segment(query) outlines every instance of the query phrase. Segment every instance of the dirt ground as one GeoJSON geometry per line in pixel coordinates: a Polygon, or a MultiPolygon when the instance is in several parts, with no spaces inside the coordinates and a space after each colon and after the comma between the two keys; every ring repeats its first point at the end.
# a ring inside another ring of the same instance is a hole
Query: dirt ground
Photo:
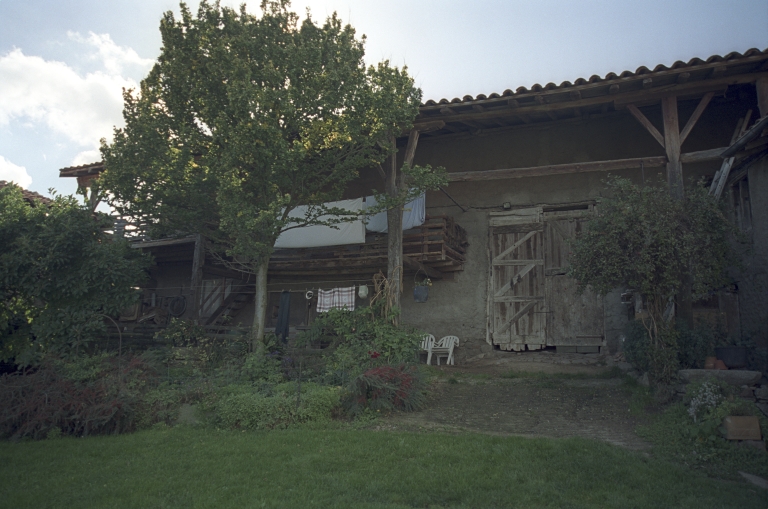
{"type": "Polygon", "coordinates": [[[528,352],[519,355],[505,354],[459,366],[441,366],[427,407],[424,411],[397,414],[387,418],[379,426],[383,429],[418,431],[462,432],[467,431],[501,435],[512,435],[536,437],[580,437],[597,439],[632,449],[643,449],[649,446],[633,432],[640,419],[633,416],[629,409],[630,394],[622,386],[623,378],[601,378],[600,374],[611,368],[612,361],[596,355],[589,357],[578,353],[565,356],[541,352],[528,352]],[[510,373],[523,375],[510,377],[510,373]]]}

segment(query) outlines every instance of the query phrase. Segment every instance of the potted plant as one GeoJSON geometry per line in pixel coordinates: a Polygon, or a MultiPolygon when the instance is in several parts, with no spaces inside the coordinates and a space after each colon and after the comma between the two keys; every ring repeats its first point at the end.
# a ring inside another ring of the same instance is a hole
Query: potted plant
{"type": "Polygon", "coordinates": [[[432,284],[431,278],[426,277],[420,281],[416,281],[413,292],[415,302],[420,303],[426,302],[428,298],[429,288],[432,284]]]}

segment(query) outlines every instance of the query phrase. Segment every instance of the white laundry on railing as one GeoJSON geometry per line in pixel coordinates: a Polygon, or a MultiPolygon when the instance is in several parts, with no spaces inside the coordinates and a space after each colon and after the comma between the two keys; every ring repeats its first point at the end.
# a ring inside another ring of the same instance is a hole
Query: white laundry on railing
{"type": "MultiPolygon", "coordinates": [[[[423,192],[421,195],[405,205],[403,215],[403,230],[407,230],[422,225],[425,221],[426,216],[425,207],[425,195],[423,192]]],[[[385,233],[388,231],[387,218],[387,212],[383,211],[371,216],[367,216],[364,220],[366,230],[373,232],[385,233]]],[[[374,207],[378,202],[374,196],[368,196],[364,198],[363,210],[374,207]]]]}
{"type": "MultiPolygon", "coordinates": [[[[365,227],[361,217],[357,216],[351,220],[337,224],[333,227],[316,225],[296,228],[285,231],[278,238],[274,247],[280,249],[318,247],[339,245],[360,244],[365,243],[365,227]]],[[[325,206],[329,208],[338,208],[348,210],[350,214],[357,214],[363,210],[363,198],[344,200],[326,203],[325,206]]],[[[298,206],[290,212],[289,217],[294,218],[300,221],[306,216],[307,206],[298,206]]],[[[335,216],[321,216],[321,220],[331,219],[335,216]]]]}

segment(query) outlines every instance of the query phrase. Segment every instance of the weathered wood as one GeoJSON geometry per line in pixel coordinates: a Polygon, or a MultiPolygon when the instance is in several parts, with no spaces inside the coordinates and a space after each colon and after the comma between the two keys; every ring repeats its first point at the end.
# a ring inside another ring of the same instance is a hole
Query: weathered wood
{"type": "Polygon", "coordinates": [[[667,161],[666,156],[654,156],[652,157],[614,160],[539,166],[531,167],[448,173],[447,178],[451,182],[474,181],[529,177],[600,171],[607,171],[638,168],[642,165],[647,168],[663,166],[667,161]]]}
{"type": "Polygon", "coordinates": [[[505,256],[519,248],[523,243],[529,240],[532,236],[536,234],[536,232],[542,230],[533,230],[528,232],[524,237],[520,239],[511,246],[500,253],[493,259],[493,264],[499,261],[505,256]]]}
{"type": "Polygon", "coordinates": [[[680,84],[684,84],[688,81],[690,77],[690,73],[688,72],[683,72],[677,75],[677,83],[680,84]]]}
{"type": "MultiPolygon", "coordinates": [[[[713,194],[711,186],[710,193],[714,196],[716,200],[720,198],[725,187],[732,166],[735,160],[735,156],[731,156],[723,161],[720,171],[715,175],[720,177],[719,178],[713,194]]],[[[749,110],[740,125],[734,133],[731,144],[733,145],[738,138],[742,137],[746,130],[750,120],[752,112],[752,110],[749,110]]],[[[713,188],[716,181],[713,179],[713,188]]]]}
{"type": "Polygon", "coordinates": [[[197,306],[199,299],[199,290],[202,283],[202,271],[205,258],[205,253],[202,236],[198,234],[195,237],[195,248],[193,258],[192,271],[190,285],[190,296],[193,309],[196,309],[194,319],[199,319],[199,309],[197,306]]]}
{"type": "Polygon", "coordinates": [[[710,161],[714,161],[719,159],[725,147],[720,147],[718,148],[686,153],[680,154],[680,163],[693,163],[710,161]]]}
{"type": "Polygon", "coordinates": [[[667,96],[662,99],[662,113],[664,125],[664,146],[667,156],[667,179],[671,195],[678,200],[682,200],[684,196],[684,188],[682,170],[680,143],[680,135],[678,119],[677,96],[667,96]]]}
{"type": "Polygon", "coordinates": [[[638,120],[662,147],[665,147],[665,139],[658,130],[637,107],[633,104],[628,104],[627,108],[632,115],[638,120]]]}
{"type": "Polygon", "coordinates": [[[507,319],[494,333],[497,334],[502,334],[505,332],[522,317],[527,314],[533,307],[540,303],[540,300],[534,300],[529,302],[513,315],[512,317],[507,319]]]}
{"type": "Polygon", "coordinates": [[[427,276],[433,279],[443,279],[443,274],[438,270],[434,268],[427,266],[416,260],[406,255],[402,256],[404,268],[405,267],[409,268],[415,271],[420,271],[424,272],[427,276]]]}
{"type": "Polygon", "coordinates": [[[747,146],[762,134],[763,130],[768,129],[768,116],[764,116],[763,118],[734,142],[719,156],[723,158],[726,158],[734,156],[743,149],[750,149],[755,147],[747,146]]]}
{"type": "Polygon", "coordinates": [[[411,166],[414,158],[416,147],[418,143],[420,131],[416,129],[412,129],[409,136],[404,156],[404,164],[411,166]]]}
{"type": "Polygon", "coordinates": [[[680,144],[682,145],[699,119],[705,109],[713,97],[715,92],[709,92],[702,98],[680,134],[680,144]]]}

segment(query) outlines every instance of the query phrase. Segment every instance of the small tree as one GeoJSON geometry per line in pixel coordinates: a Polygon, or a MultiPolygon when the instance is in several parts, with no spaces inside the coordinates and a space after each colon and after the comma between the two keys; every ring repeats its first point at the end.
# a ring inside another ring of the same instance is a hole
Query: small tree
{"type": "Polygon", "coordinates": [[[14,359],[20,365],[34,364],[42,354],[52,351],[63,354],[74,353],[82,346],[98,338],[105,330],[104,315],[114,316],[139,298],[133,287],[143,279],[147,259],[123,241],[115,241],[103,233],[102,228],[111,223],[101,214],[94,215],[74,198],[57,196],[49,205],[25,203],[20,187],[8,186],[0,190],[0,329],[0,357],[4,360],[14,359]]]}
{"type": "MultiPolygon", "coordinates": [[[[364,48],[351,26],[342,24],[335,14],[319,26],[308,16],[301,24],[286,0],[262,3],[262,16],[249,15],[243,6],[239,12],[202,1],[196,19],[182,3],[180,21],[168,11],[160,25],[164,45],[155,67],[141,84],[140,95],[125,92],[125,128],[116,130],[113,144],[101,143],[105,169],[101,182],[118,213],[150,222],[154,235],[199,232],[212,241],[214,251],[226,253],[239,270],[256,273],[256,310],[254,322],[254,341],[263,337],[265,323],[267,267],[277,237],[289,228],[312,225],[332,225],[350,219],[349,212],[322,205],[339,199],[361,168],[375,167],[393,153],[389,140],[411,126],[422,96],[406,72],[383,63],[371,68],[363,64],[364,48]],[[297,206],[309,206],[301,219],[288,217],[297,206]]],[[[429,169],[409,168],[411,187],[419,191],[445,183],[429,169]]],[[[410,198],[405,192],[400,201],[410,198]]]]}
{"type": "Polygon", "coordinates": [[[642,320],[651,342],[651,375],[661,381],[669,380],[676,367],[676,334],[672,321],[675,298],[679,295],[686,277],[691,280],[694,295],[700,298],[730,282],[725,271],[737,261],[729,240],[734,229],[719,207],[702,186],[689,185],[683,202],[672,198],[665,184],[641,187],[626,179],[614,177],[607,180],[608,197],[600,201],[597,217],[589,222],[587,230],[574,240],[569,275],[578,281],[580,288],[590,285],[601,295],[622,284],[638,291],[643,297],[648,316],[642,320]]]}

